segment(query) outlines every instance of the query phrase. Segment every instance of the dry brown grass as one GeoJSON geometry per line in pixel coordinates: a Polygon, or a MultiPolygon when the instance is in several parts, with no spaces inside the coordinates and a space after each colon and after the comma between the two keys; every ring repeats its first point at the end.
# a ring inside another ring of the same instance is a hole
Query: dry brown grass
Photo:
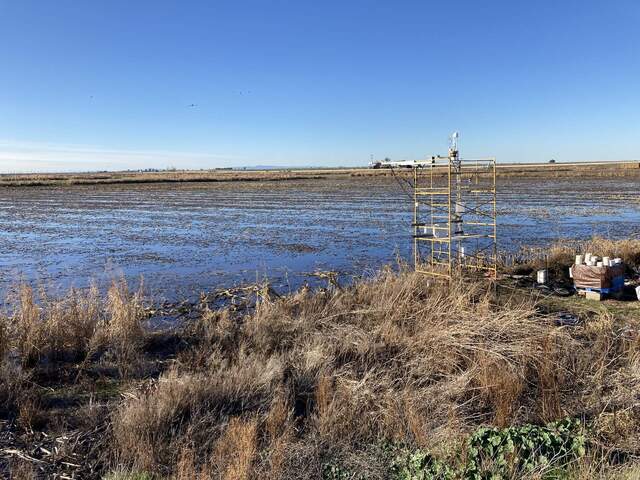
{"type": "MultiPolygon", "coordinates": [[[[441,452],[482,423],[506,425],[516,422],[542,422],[586,413],[584,404],[592,394],[592,378],[600,368],[610,372],[608,350],[589,341],[585,344],[537,313],[533,301],[500,304],[492,287],[478,283],[461,282],[446,286],[414,274],[384,272],[377,280],[335,292],[304,293],[275,300],[264,297],[254,312],[232,323],[228,314],[205,314],[209,334],[200,336],[201,341],[178,364],[153,387],[121,405],[113,421],[122,457],[132,467],[169,472],[179,461],[176,452],[195,448],[196,458],[221,458],[219,446],[230,444],[224,425],[251,420],[251,430],[242,434],[232,428],[234,436],[252,438],[255,425],[258,453],[254,468],[270,478],[299,478],[316,473],[325,455],[345,455],[373,478],[383,475],[381,465],[352,453],[357,446],[395,440],[441,452]],[[306,465],[301,469],[299,451],[305,451],[306,465]],[[292,424],[303,436],[292,435],[292,424]]],[[[630,397],[618,398],[616,403],[625,409],[632,405],[630,397]]],[[[217,461],[208,467],[219,474],[226,468],[217,461]]],[[[245,471],[245,467],[234,466],[232,471],[245,471]]],[[[587,414],[600,415],[597,407],[587,414]]]]}
{"type": "Polygon", "coordinates": [[[266,410],[271,400],[272,384],[282,376],[282,369],[277,360],[247,356],[239,358],[238,364],[232,364],[220,358],[212,363],[208,371],[197,373],[181,372],[175,369],[162,376],[157,382],[135,398],[125,403],[117,412],[114,423],[114,434],[122,450],[121,454],[122,460],[138,468],[148,469],[164,463],[169,459],[176,460],[176,454],[191,444],[198,444],[200,455],[212,446],[221,427],[221,422],[247,410],[266,410]]]}
{"type": "MultiPolygon", "coordinates": [[[[104,407],[111,412],[105,465],[124,471],[152,473],[160,477],[181,479],[319,478],[326,461],[338,462],[366,478],[388,478],[389,460],[380,453],[380,446],[392,441],[447,456],[479,425],[505,426],[523,423],[543,423],[567,417],[578,417],[592,425],[592,443],[604,451],[640,453],[640,372],[640,319],[619,318],[608,312],[593,313],[579,327],[558,327],[552,316],[542,314],[536,299],[524,293],[515,294],[487,282],[464,278],[447,285],[410,272],[395,273],[389,270],[372,280],[338,290],[310,292],[305,289],[293,295],[276,298],[263,291],[255,310],[241,314],[204,308],[201,317],[178,333],[183,349],[163,362],[160,376],[131,383],[126,392],[104,407]]],[[[133,293],[121,282],[116,282],[102,301],[96,291],[72,294],[75,300],[35,302],[33,293],[25,287],[6,322],[5,352],[14,352],[26,372],[56,358],[84,357],[83,368],[99,347],[114,352],[114,359],[128,368],[144,359],[143,299],[140,292],[133,293]],[[78,338],[63,338],[65,328],[78,338]]],[[[576,478],[589,478],[585,472],[610,471],[609,465],[576,465],[576,478]]],[[[1,387],[0,399],[16,410],[22,402],[16,394],[3,400],[1,387]]],[[[5,361],[3,366],[9,379],[14,363],[5,361]]],[[[24,428],[31,428],[28,411],[24,411],[24,428]]],[[[33,425],[40,405],[34,404],[33,425]]]]}
{"type": "Polygon", "coordinates": [[[94,345],[104,342],[113,350],[122,375],[125,376],[129,374],[133,364],[141,349],[144,339],[144,331],[142,323],[145,317],[142,282],[137,292],[131,293],[125,279],[114,281],[107,294],[107,299],[105,307],[106,313],[106,319],[100,326],[98,333],[94,338],[94,345]]]}
{"type": "Polygon", "coordinates": [[[40,310],[35,302],[33,290],[29,285],[23,284],[19,288],[17,310],[10,323],[15,330],[13,336],[22,362],[24,366],[37,362],[42,352],[42,344],[45,339],[44,334],[41,328],[40,315],[40,310]]]}
{"type": "Polygon", "coordinates": [[[601,258],[605,256],[612,258],[622,258],[625,263],[630,266],[636,267],[640,266],[640,239],[636,239],[614,240],[601,237],[595,237],[586,241],[563,241],[556,244],[549,248],[545,248],[539,252],[543,259],[549,266],[565,268],[573,264],[575,260],[575,256],[579,254],[591,253],[601,258]]]}
{"type": "Polygon", "coordinates": [[[233,320],[228,312],[206,312],[193,345],[169,373],[120,407],[113,420],[120,460],[131,467],[170,473],[184,479],[187,471],[205,478],[301,478],[318,476],[324,458],[339,458],[370,478],[385,477],[385,465],[361,447],[391,440],[419,446],[435,452],[445,452],[480,424],[541,423],[573,415],[595,420],[597,439],[630,452],[640,448],[634,436],[639,431],[633,390],[637,384],[638,338],[604,315],[575,331],[556,327],[552,320],[538,314],[533,300],[501,300],[490,285],[461,281],[448,286],[414,274],[384,272],[374,281],[334,292],[305,292],[274,300],[265,294],[254,312],[233,320]],[[246,456],[232,456],[233,450],[245,452],[246,456]]]}
{"type": "Polygon", "coordinates": [[[40,303],[36,299],[36,295],[31,286],[27,284],[20,284],[16,298],[9,298],[11,313],[0,319],[0,352],[15,348],[23,367],[30,367],[45,359],[50,361],[79,359],[84,357],[91,349],[103,344],[115,350],[124,358],[128,358],[140,345],[144,337],[142,322],[145,316],[142,301],[141,291],[131,294],[124,280],[118,280],[113,283],[104,302],[96,286],[83,290],[70,290],[68,294],[60,299],[50,299],[44,293],[40,293],[40,303]]]}
{"type": "Polygon", "coordinates": [[[24,403],[24,401],[28,401],[29,391],[26,384],[27,376],[19,369],[5,363],[0,365],[0,418],[4,418],[14,414],[18,413],[20,405],[24,403]]]}
{"type": "Polygon", "coordinates": [[[513,264],[505,267],[506,272],[521,273],[528,273],[536,269],[545,268],[549,270],[550,279],[569,281],[569,269],[575,261],[575,256],[579,254],[591,253],[601,258],[605,256],[612,258],[621,258],[628,267],[628,273],[632,275],[634,270],[640,268],[640,239],[613,240],[601,237],[593,237],[592,239],[583,241],[569,240],[562,240],[548,247],[525,248],[513,258],[504,263],[513,264]]]}
{"type": "Polygon", "coordinates": [[[258,420],[254,417],[246,419],[235,417],[230,420],[219,438],[214,445],[211,458],[205,459],[200,458],[195,447],[184,447],[181,451],[174,474],[175,480],[211,480],[215,479],[228,480],[248,480],[252,478],[257,478],[254,466],[258,450],[257,445],[258,420]]]}
{"type": "Polygon", "coordinates": [[[600,237],[596,237],[586,242],[582,246],[582,250],[590,252],[601,257],[606,256],[613,258],[619,257],[623,259],[625,263],[635,266],[640,266],[640,239],[613,240],[600,237]]]}
{"type": "Polygon", "coordinates": [[[212,459],[213,464],[217,466],[223,480],[247,480],[254,477],[252,468],[257,451],[257,418],[244,419],[237,417],[233,417],[216,443],[213,454],[212,459]]]}
{"type": "Polygon", "coordinates": [[[141,293],[130,294],[125,282],[117,281],[110,289],[105,301],[95,286],[85,290],[71,290],[62,298],[54,299],[47,297],[44,293],[36,294],[30,285],[20,284],[15,294],[9,297],[7,312],[0,317],[0,418],[16,417],[24,427],[42,426],[44,413],[40,409],[40,397],[47,389],[39,385],[32,377],[41,377],[40,382],[48,383],[69,374],[68,369],[74,370],[75,363],[90,361],[89,355],[97,350],[112,352],[119,370],[124,373],[129,367],[145,336],[141,323],[144,317],[141,302],[141,293]]]}
{"type": "Polygon", "coordinates": [[[565,478],[572,480],[637,480],[640,476],[640,463],[636,460],[623,465],[609,465],[599,459],[595,459],[591,457],[587,457],[577,462],[570,468],[565,478]]]}

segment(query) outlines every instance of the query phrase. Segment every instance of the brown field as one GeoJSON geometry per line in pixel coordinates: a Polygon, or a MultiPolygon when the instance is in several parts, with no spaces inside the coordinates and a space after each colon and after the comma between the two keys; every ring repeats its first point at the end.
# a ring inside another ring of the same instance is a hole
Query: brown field
{"type": "MultiPolygon", "coordinates": [[[[334,284],[315,292],[304,289],[279,298],[265,285],[243,290],[256,302],[213,311],[204,301],[189,307],[191,319],[166,330],[150,330],[147,323],[154,310],[141,293],[131,292],[123,281],[116,281],[104,297],[95,289],[70,292],[64,299],[41,298],[24,284],[8,302],[0,322],[0,474],[12,478],[210,479],[351,479],[488,478],[492,472],[501,478],[638,479],[640,447],[640,302],[620,301],[593,303],[572,297],[555,297],[516,283],[505,273],[495,285],[481,279],[463,278],[449,285],[401,269],[398,274],[386,269],[374,279],[342,288],[334,284]],[[500,443],[517,428],[526,443],[500,443]],[[558,324],[559,312],[575,314],[577,324],[558,324]],[[490,425],[488,445],[472,443],[490,425]],[[571,428],[548,423],[572,418],[571,428]],[[505,457],[496,457],[495,450],[505,447],[505,457]]],[[[640,266],[640,241],[614,242],[596,239],[584,247],[603,255],[621,255],[632,269],[640,266]]],[[[574,250],[562,245],[544,260],[562,272],[570,262],[574,250]]],[[[528,274],[537,263],[513,265],[509,271],[528,274]]]]}
{"type": "MultiPolygon", "coordinates": [[[[407,174],[407,169],[400,168],[393,171],[386,169],[349,168],[321,169],[236,170],[178,171],[146,172],[63,173],[53,174],[0,174],[0,186],[51,186],[107,184],[150,183],[177,182],[229,182],[236,181],[255,182],[323,179],[346,177],[388,177],[394,174],[407,174]]],[[[577,176],[602,177],[640,177],[640,161],[628,161],[626,162],[614,162],[557,164],[498,164],[498,175],[502,177],[546,177],[557,178],[577,176]]]]}

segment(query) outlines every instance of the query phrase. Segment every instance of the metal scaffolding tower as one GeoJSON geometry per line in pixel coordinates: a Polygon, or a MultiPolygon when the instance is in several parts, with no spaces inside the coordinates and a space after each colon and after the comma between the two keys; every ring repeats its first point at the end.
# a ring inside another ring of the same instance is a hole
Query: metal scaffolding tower
{"type": "Polygon", "coordinates": [[[481,271],[495,278],[497,274],[497,225],[496,202],[496,158],[463,159],[458,154],[458,133],[453,133],[448,156],[436,156],[425,162],[417,162],[413,164],[414,203],[413,229],[415,270],[425,274],[449,278],[462,268],[481,271]]]}

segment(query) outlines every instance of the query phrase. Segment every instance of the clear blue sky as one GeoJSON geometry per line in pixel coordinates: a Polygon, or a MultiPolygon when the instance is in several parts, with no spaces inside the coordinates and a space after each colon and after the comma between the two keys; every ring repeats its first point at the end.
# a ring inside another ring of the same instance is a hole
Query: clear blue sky
{"type": "Polygon", "coordinates": [[[496,155],[500,161],[635,159],[640,158],[640,3],[636,1],[320,1],[142,1],[0,0],[0,171],[89,170],[171,166],[189,168],[248,165],[364,165],[370,156],[403,159],[445,152],[450,131],[460,130],[463,155],[496,155]]]}

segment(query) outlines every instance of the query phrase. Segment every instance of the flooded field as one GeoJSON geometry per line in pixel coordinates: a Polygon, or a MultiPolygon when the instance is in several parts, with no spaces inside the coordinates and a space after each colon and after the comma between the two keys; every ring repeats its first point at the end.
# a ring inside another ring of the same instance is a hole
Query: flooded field
{"type": "MultiPolygon", "coordinates": [[[[347,178],[279,181],[275,182],[253,182],[10,188],[0,188],[0,290],[4,292],[22,278],[52,289],[86,285],[93,280],[101,284],[121,273],[135,282],[142,274],[149,293],[160,298],[195,297],[199,292],[267,278],[282,290],[297,288],[304,281],[314,282],[313,271],[336,270],[348,276],[367,274],[398,257],[409,258],[411,249],[411,200],[393,178],[347,178]]],[[[640,202],[637,179],[631,178],[576,179],[508,178],[499,181],[499,249],[512,251],[525,244],[543,245],[560,238],[587,238],[595,234],[616,238],[640,234],[640,202]]]]}

